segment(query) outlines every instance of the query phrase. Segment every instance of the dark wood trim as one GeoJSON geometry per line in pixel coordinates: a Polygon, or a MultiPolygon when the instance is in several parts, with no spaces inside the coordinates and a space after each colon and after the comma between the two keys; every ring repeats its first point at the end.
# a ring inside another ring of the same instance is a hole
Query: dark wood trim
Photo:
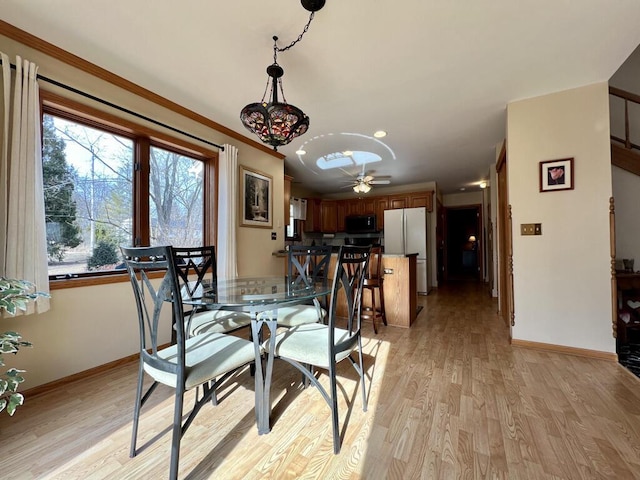
{"type": "Polygon", "coordinates": [[[108,130],[111,126],[115,134],[132,137],[143,135],[148,137],[163,148],[171,149],[182,154],[186,153],[203,159],[217,157],[219,153],[205,146],[197,145],[191,141],[181,139],[177,133],[167,134],[121,117],[76,101],[41,88],[40,93],[42,105],[54,113],[77,120],[82,123],[86,123],[101,130],[108,130]]]}
{"type": "Polygon", "coordinates": [[[280,159],[284,159],[285,155],[275,151],[267,146],[244,136],[208,118],[167,99],[130,81],[50,43],[38,37],[20,29],[0,19],[0,34],[41,52],[64,63],[129,92],[185,117],[197,122],[232,138],[280,159]]]}
{"type": "Polygon", "coordinates": [[[640,95],[625,91],[615,87],[610,86],[609,89],[609,93],[612,95],[638,103],[640,104],[640,95]]]}
{"type": "Polygon", "coordinates": [[[499,156],[496,165],[496,171],[500,171],[502,167],[506,161],[506,141],[503,141],[499,156]]]}
{"type": "Polygon", "coordinates": [[[612,143],[611,146],[611,164],[629,172],[640,176],[640,152],[637,152],[612,143]]]}

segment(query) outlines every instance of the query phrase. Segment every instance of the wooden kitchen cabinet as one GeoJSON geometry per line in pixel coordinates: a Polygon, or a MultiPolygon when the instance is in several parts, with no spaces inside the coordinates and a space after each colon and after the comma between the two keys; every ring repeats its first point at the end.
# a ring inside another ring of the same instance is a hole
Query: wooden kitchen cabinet
{"type": "Polygon", "coordinates": [[[376,213],[375,206],[375,198],[377,197],[366,197],[361,200],[362,204],[362,214],[367,215],[374,214],[376,213]]]}
{"type": "Polygon", "coordinates": [[[411,193],[409,196],[409,208],[420,207],[426,207],[427,211],[431,212],[433,208],[432,203],[432,191],[426,191],[422,192],[411,193]]]}
{"type": "Polygon", "coordinates": [[[409,207],[409,194],[395,194],[393,195],[389,195],[388,200],[388,209],[401,209],[409,207]]]}
{"type": "Polygon", "coordinates": [[[321,231],[325,233],[333,233],[337,232],[337,202],[334,200],[323,200],[320,205],[321,227],[321,231]]]}
{"type": "Polygon", "coordinates": [[[387,195],[380,197],[375,197],[375,203],[374,212],[376,216],[377,222],[377,229],[380,230],[384,229],[384,211],[389,209],[389,204],[387,195]]]}
{"type": "Polygon", "coordinates": [[[354,215],[362,215],[363,209],[363,205],[361,200],[359,199],[352,199],[347,202],[346,207],[346,214],[347,216],[354,215]]]}
{"type": "Polygon", "coordinates": [[[345,232],[345,220],[348,200],[337,200],[336,203],[336,226],[338,232],[345,232]]]}
{"type": "Polygon", "coordinates": [[[321,218],[321,199],[317,198],[307,198],[307,214],[305,222],[304,231],[307,232],[320,232],[322,227],[321,218]]]}
{"type": "Polygon", "coordinates": [[[305,232],[314,232],[333,233],[345,231],[345,217],[352,215],[368,215],[375,214],[377,221],[377,229],[381,231],[384,227],[384,211],[390,209],[396,209],[418,207],[426,207],[428,211],[432,211],[433,205],[433,191],[424,191],[420,192],[413,192],[383,196],[366,196],[362,198],[334,200],[324,200],[317,198],[307,198],[307,219],[305,223],[305,232]]]}

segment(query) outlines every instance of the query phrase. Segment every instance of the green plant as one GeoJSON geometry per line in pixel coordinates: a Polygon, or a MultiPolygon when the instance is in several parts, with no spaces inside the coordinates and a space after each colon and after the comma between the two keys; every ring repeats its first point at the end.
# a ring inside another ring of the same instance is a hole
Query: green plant
{"type": "MultiPolygon", "coordinates": [[[[0,276],[0,312],[4,310],[11,315],[15,315],[18,310],[26,311],[28,303],[41,296],[48,296],[48,294],[36,291],[35,285],[30,282],[24,280],[8,279],[0,276]]],[[[6,408],[8,414],[12,416],[18,406],[23,404],[24,396],[16,390],[24,380],[21,374],[25,371],[14,368],[10,368],[6,373],[0,375],[0,412],[6,408]]],[[[0,366],[5,366],[2,355],[11,353],[16,354],[20,347],[32,347],[31,343],[23,340],[19,333],[11,331],[0,334],[0,366]]]]}
{"type": "Polygon", "coordinates": [[[95,248],[92,255],[88,260],[88,268],[91,270],[107,265],[119,263],[119,258],[117,252],[116,247],[112,242],[101,240],[95,248]]]}

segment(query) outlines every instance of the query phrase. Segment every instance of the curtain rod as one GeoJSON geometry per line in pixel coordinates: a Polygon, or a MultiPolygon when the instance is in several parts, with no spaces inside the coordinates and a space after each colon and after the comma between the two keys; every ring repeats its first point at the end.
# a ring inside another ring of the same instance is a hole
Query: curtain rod
{"type": "MultiPolygon", "coordinates": [[[[215,143],[201,138],[189,133],[158,121],[110,102],[57,81],[42,75],[38,74],[37,79],[41,80],[77,94],[105,105],[149,122],[177,133],[212,146],[224,151],[224,146],[215,143]]],[[[15,64],[10,63],[11,69],[15,70],[16,68],[15,64]]],[[[0,58],[0,65],[2,64],[2,60],[0,58]]]]}

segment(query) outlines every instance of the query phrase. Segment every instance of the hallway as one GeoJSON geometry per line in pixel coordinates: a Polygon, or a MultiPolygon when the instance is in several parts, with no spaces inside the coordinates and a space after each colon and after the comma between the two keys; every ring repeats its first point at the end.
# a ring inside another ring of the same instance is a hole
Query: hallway
{"type": "MultiPolygon", "coordinates": [[[[179,478],[215,479],[452,479],[456,478],[545,479],[640,478],[640,381],[615,362],[511,347],[507,330],[496,314],[497,305],[481,283],[460,282],[448,285],[418,300],[424,307],[411,329],[380,326],[380,333],[374,336],[370,323],[364,326],[365,361],[370,375],[368,412],[364,413],[356,376],[349,365],[341,365],[338,374],[343,391],[354,405],[350,410],[340,397],[340,426],[347,422],[341,454],[333,455],[329,409],[315,389],[300,389],[298,373],[281,362],[276,362],[272,399],[272,432],[258,436],[253,408],[253,380],[245,370],[229,388],[221,392],[221,403],[215,407],[205,407],[183,439],[179,478]]],[[[169,390],[160,388],[141,419],[141,452],[133,459],[128,457],[136,363],[128,363],[96,376],[64,385],[49,393],[29,398],[13,418],[0,415],[0,468],[9,478],[68,479],[103,478],[134,479],[167,478],[172,402],[169,390]]]]}

